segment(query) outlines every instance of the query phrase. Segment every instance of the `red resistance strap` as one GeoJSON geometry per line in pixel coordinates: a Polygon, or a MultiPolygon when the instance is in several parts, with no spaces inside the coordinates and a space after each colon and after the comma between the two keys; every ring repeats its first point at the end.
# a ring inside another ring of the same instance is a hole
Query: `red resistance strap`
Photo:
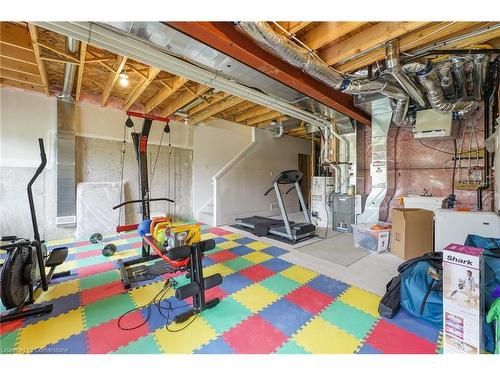
{"type": "Polygon", "coordinates": [[[116,228],[116,230],[118,233],[128,231],[135,230],[138,228],[138,224],[129,224],[127,225],[118,225],[116,228]]]}
{"type": "Polygon", "coordinates": [[[162,251],[158,248],[157,243],[151,236],[144,236],[143,239],[153,250],[156,254],[164,260],[173,267],[179,269],[179,268],[186,267],[189,263],[189,257],[181,260],[175,261],[172,260],[162,253],[162,251]]]}

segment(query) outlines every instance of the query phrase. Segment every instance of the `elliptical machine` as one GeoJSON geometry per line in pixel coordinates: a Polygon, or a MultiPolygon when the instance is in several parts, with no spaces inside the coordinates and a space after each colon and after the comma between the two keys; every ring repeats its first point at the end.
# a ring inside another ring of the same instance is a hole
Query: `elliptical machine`
{"type": "Polygon", "coordinates": [[[37,307],[25,308],[25,306],[33,304],[36,298],[35,294],[40,288],[44,291],[48,291],[48,286],[52,278],[70,276],[70,271],[54,274],[55,268],[60,265],[66,260],[68,253],[68,247],[62,247],[54,248],[49,255],[44,241],[40,239],[32,191],[32,185],[45,167],[47,161],[42,138],[38,138],[39,143],[41,163],[28,184],[27,191],[34,234],[34,241],[14,236],[8,236],[2,237],[1,242],[11,242],[6,245],[0,246],[1,250],[8,251],[0,272],[0,299],[6,309],[12,310],[0,316],[0,322],[2,323],[28,317],[43,315],[52,312],[53,304],[48,304],[37,307]],[[46,268],[51,269],[46,274],[46,268]]]}

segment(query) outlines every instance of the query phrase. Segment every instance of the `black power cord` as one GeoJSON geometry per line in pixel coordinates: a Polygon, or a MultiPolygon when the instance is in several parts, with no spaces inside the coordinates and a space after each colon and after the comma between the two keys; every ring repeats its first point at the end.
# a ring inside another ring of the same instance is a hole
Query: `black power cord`
{"type": "Polygon", "coordinates": [[[168,279],[164,284],[161,290],[155,295],[151,301],[146,304],[129,310],[120,316],[117,323],[120,330],[128,331],[137,329],[145,325],[150,320],[152,312],[152,308],[155,306],[162,317],[166,319],[165,328],[170,332],[179,332],[185,329],[194,322],[198,314],[195,314],[193,318],[184,326],[176,330],[172,330],[167,326],[172,322],[174,317],[172,313],[176,310],[186,308],[185,306],[179,307],[173,307],[170,301],[164,299],[167,292],[172,289],[176,282],[168,279]],[[136,311],[143,310],[141,309],[147,308],[147,316],[140,324],[133,326],[128,326],[130,327],[123,326],[122,321],[126,316],[136,311]],[[161,304],[163,303],[167,306],[161,304]]]}

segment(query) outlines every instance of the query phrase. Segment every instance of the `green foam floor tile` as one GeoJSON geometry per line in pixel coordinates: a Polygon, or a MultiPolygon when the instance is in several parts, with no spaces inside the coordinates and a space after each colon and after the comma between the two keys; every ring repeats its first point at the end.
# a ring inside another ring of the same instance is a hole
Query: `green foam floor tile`
{"type": "Polygon", "coordinates": [[[19,331],[20,330],[16,330],[11,332],[4,334],[0,337],[0,354],[15,354],[16,352],[16,341],[19,331]]]}
{"type": "Polygon", "coordinates": [[[202,316],[219,334],[222,333],[235,326],[252,314],[250,310],[231,297],[225,298],[214,308],[203,311],[202,316]]]}
{"type": "Polygon", "coordinates": [[[128,311],[136,308],[130,295],[126,293],[113,296],[96,302],[92,304],[86,305],[84,307],[86,327],[88,329],[99,325],[110,320],[117,318],[128,311]]]}
{"type": "Polygon", "coordinates": [[[254,263],[246,259],[245,259],[238,257],[239,258],[232,259],[223,263],[226,266],[232,269],[237,272],[241,270],[249,267],[253,265],[254,265],[254,263]]]}
{"type": "Polygon", "coordinates": [[[88,289],[109,283],[120,279],[120,274],[118,270],[112,270],[110,271],[104,272],[93,275],[80,279],[80,286],[82,290],[88,289]]]}
{"type": "Polygon", "coordinates": [[[116,351],[111,354],[161,354],[163,353],[158,347],[153,335],[149,335],[143,337],[124,346],[120,348],[116,351]]]}
{"type": "Polygon", "coordinates": [[[90,257],[76,260],[78,267],[81,268],[88,266],[104,263],[109,262],[109,261],[110,260],[103,256],[99,255],[99,256],[90,257]]]}
{"type": "Polygon", "coordinates": [[[205,255],[208,255],[219,252],[220,251],[225,250],[227,250],[220,247],[216,246],[214,249],[204,252],[205,255]]]}
{"type": "Polygon", "coordinates": [[[311,354],[299,345],[292,340],[290,340],[280,347],[276,352],[276,354],[311,354]]]}
{"type": "Polygon", "coordinates": [[[368,333],[377,320],[375,317],[362,311],[348,305],[340,301],[336,301],[331,304],[323,311],[319,315],[330,323],[334,324],[334,325],[359,339],[363,339],[368,333]]]}
{"type": "Polygon", "coordinates": [[[95,244],[91,244],[83,246],[79,246],[75,247],[77,253],[80,253],[88,251],[101,249],[103,248],[103,244],[102,243],[99,243],[95,244]]]}
{"type": "Polygon", "coordinates": [[[276,274],[260,282],[260,286],[261,285],[270,290],[281,296],[283,296],[289,293],[294,290],[300,286],[300,284],[288,278],[278,274],[276,274]]]}

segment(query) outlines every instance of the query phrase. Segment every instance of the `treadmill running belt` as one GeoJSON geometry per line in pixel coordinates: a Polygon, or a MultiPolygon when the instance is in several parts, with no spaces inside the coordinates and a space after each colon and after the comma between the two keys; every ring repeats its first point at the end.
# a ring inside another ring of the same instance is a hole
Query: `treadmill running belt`
{"type": "Polygon", "coordinates": [[[284,226],[284,221],[282,220],[274,219],[266,217],[258,216],[251,216],[253,217],[249,217],[238,219],[235,220],[237,221],[244,222],[244,223],[253,225],[260,224],[264,224],[270,226],[284,226]]]}

